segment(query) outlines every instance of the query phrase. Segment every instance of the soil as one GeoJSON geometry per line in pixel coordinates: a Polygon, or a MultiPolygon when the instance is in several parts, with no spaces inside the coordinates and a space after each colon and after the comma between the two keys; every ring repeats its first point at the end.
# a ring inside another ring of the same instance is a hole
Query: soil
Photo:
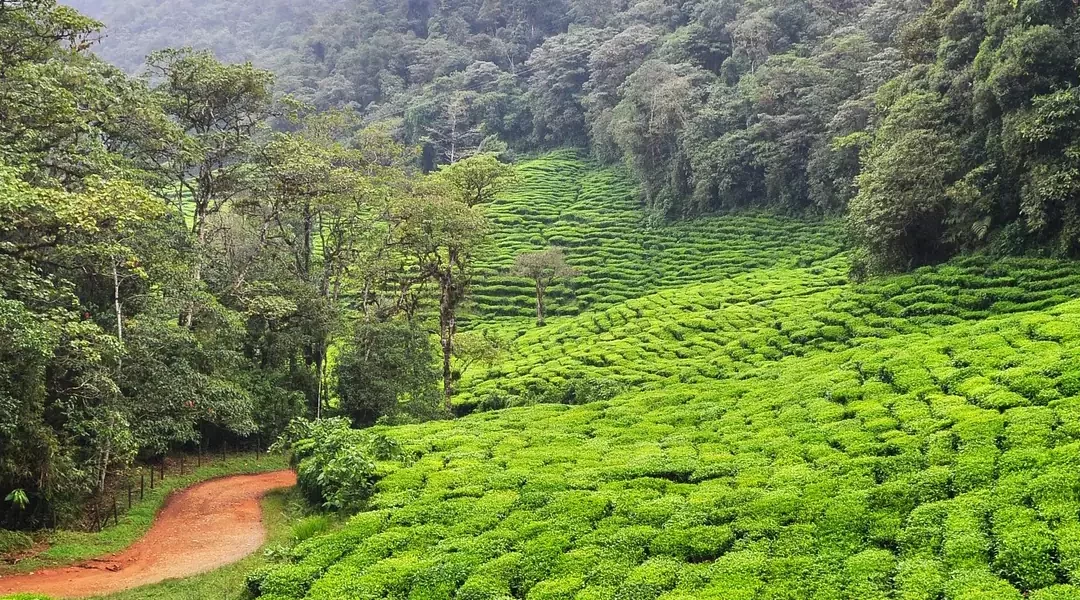
{"type": "Polygon", "coordinates": [[[239,561],[259,549],[267,537],[262,522],[260,499],[269,491],[293,486],[297,480],[293,471],[279,471],[265,474],[234,476],[204,482],[172,495],[145,536],[127,549],[117,554],[71,566],[0,578],[0,596],[19,593],[38,593],[60,598],[79,598],[113,593],[169,579],[188,577],[239,561]]]}

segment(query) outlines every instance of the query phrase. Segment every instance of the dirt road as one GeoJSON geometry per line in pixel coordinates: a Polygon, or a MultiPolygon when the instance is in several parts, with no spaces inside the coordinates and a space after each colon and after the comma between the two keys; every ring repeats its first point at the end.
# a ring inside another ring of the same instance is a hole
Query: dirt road
{"type": "Polygon", "coordinates": [[[293,486],[296,480],[293,471],[281,471],[264,474],[236,476],[204,482],[175,494],[169,499],[146,535],[126,550],[118,554],[78,565],[0,578],[0,596],[17,593],[39,593],[61,598],[79,598],[116,592],[169,579],[195,575],[238,561],[256,551],[265,541],[266,533],[262,523],[260,500],[268,491],[293,486]]]}

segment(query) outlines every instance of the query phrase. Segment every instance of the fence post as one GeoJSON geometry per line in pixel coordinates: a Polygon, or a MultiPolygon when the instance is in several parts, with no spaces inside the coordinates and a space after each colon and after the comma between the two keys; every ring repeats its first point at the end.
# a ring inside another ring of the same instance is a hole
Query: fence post
{"type": "Polygon", "coordinates": [[[202,468],[202,442],[200,439],[198,443],[197,464],[197,468],[202,468]]]}
{"type": "Polygon", "coordinates": [[[129,479],[127,490],[127,509],[130,510],[132,506],[132,501],[133,489],[131,483],[129,479]]]}
{"type": "Polygon", "coordinates": [[[144,500],[145,482],[145,472],[140,471],[140,500],[144,500]]]}
{"type": "Polygon", "coordinates": [[[151,463],[150,468],[150,489],[153,490],[154,488],[155,471],[153,466],[151,463]]]}

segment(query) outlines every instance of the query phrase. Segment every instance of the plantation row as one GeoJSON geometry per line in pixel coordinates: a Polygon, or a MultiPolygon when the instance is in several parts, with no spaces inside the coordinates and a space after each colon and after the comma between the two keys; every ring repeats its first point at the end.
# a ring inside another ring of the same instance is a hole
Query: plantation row
{"type": "Polygon", "coordinates": [[[510,356],[489,370],[468,373],[456,402],[465,409],[485,409],[540,402],[579,403],[609,398],[620,390],[728,378],[750,367],[787,356],[859,346],[865,340],[918,332],[930,327],[981,319],[994,315],[1049,308],[1080,296],[1080,267],[1074,263],[1044,259],[994,259],[973,257],[906,275],[847,285],[846,262],[841,255],[805,269],[774,269],[754,271],[716,283],[670,289],[626,302],[616,307],[563,320],[542,329],[516,327],[510,323],[490,328],[515,339],[510,356]]]}
{"type": "Polygon", "coordinates": [[[678,384],[581,406],[545,405],[474,415],[460,420],[380,430],[403,447],[407,460],[379,462],[380,478],[369,506],[342,531],[300,544],[287,563],[254,578],[264,600],[393,598],[670,600],[696,598],[917,599],[1066,599],[1080,595],[1080,489],[1080,302],[1070,302],[1050,311],[997,317],[864,342],[859,347],[783,358],[726,379],[678,384]]]}
{"type": "Polygon", "coordinates": [[[556,246],[563,248],[569,262],[581,275],[552,287],[548,294],[551,315],[576,315],[582,312],[610,307],[656,290],[687,284],[719,281],[738,273],[784,264],[807,266],[839,252],[837,224],[809,222],[760,213],[680,222],[675,224],[651,223],[642,210],[630,179],[611,169],[600,169],[579,159],[573,151],[560,151],[523,163],[519,170],[521,184],[514,192],[488,206],[486,212],[492,224],[493,245],[479,263],[478,281],[472,292],[474,316],[481,319],[511,316],[527,317],[534,314],[534,290],[531,282],[508,274],[516,254],[556,246]]]}
{"type": "MultiPolygon", "coordinates": [[[[810,349],[809,345],[792,343],[790,336],[821,337],[804,331],[800,320],[798,331],[784,331],[785,319],[807,316],[839,293],[835,285],[844,281],[843,261],[835,258],[829,268],[760,270],[720,282],[663,290],[606,310],[561,320],[542,328],[516,328],[514,323],[488,328],[497,335],[516,336],[509,355],[490,369],[468,373],[454,402],[463,408],[486,409],[533,403],[582,403],[607,398],[621,389],[710,380],[727,377],[744,368],[810,349]]],[[[797,322],[786,321],[789,329],[797,322]]]]}

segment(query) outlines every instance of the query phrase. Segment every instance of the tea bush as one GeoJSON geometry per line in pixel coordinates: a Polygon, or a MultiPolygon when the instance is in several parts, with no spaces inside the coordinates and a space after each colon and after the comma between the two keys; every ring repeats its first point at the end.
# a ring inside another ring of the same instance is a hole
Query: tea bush
{"type": "Polygon", "coordinates": [[[651,219],[642,210],[631,178],[613,169],[600,167],[578,157],[575,151],[559,151],[523,163],[519,169],[521,183],[515,191],[489,205],[486,211],[493,228],[491,246],[481,262],[478,281],[472,293],[474,320],[535,316],[534,290],[529,280],[508,275],[516,254],[556,246],[563,247],[568,262],[581,274],[569,281],[558,281],[549,291],[549,315],[576,315],[585,311],[610,307],[656,290],[688,284],[721,281],[733,275],[780,264],[809,266],[840,251],[838,222],[815,222],[761,213],[745,213],[722,218],[708,218],[672,223],[651,219]]]}
{"type": "MultiPolygon", "coordinates": [[[[490,206],[498,226],[469,326],[513,341],[506,353],[487,368],[468,371],[454,401],[466,418],[343,434],[342,441],[370,454],[373,438],[394,451],[371,454],[358,511],[345,528],[305,540],[277,567],[257,575],[256,587],[267,600],[403,598],[493,600],[524,599],[623,600],[756,599],[1051,600],[1080,597],[1080,299],[1080,264],[1046,259],[972,256],[898,276],[849,282],[850,263],[830,223],[795,222],[762,214],[738,214],[666,226],[649,224],[618,173],[583,163],[570,153],[557,153],[524,164],[524,189],[490,206]],[[555,291],[556,316],[544,328],[533,327],[528,283],[501,275],[515,252],[561,243],[582,276],[555,291]]],[[[344,446],[322,446],[306,459],[327,465],[344,446]]],[[[342,484],[331,478],[318,494],[342,484]]]]}
{"type": "MultiPolygon", "coordinates": [[[[1080,264],[1050,259],[971,256],[897,276],[849,284],[849,264],[835,223],[802,221],[761,213],[743,213],[663,224],[652,221],[636,204],[633,187],[616,170],[599,168],[564,150],[522,163],[520,188],[486,208],[495,224],[492,247],[487,252],[473,293],[475,302],[465,325],[515,340],[507,357],[487,370],[472,369],[463,376],[455,402],[459,413],[541,402],[568,402],[564,389],[585,378],[607,380],[629,389],[651,389],[675,381],[690,383],[734,376],[743,369],[790,356],[857,346],[869,339],[880,339],[1005,314],[1046,310],[1080,295],[1080,264]],[[545,329],[532,327],[532,282],[506,275],[516,253],[543,248],[550,243],[566,245],[567,258],[582,275],[552,288],[549,303],[554,318],[545,329]]],[[[1038,374],[1013,371],[968,386],[983,385],[979,401],[985,406],[1025,404],[1046,388],[1038,374]]],[[[1070,333],[1069,325],[1049,324],[1034,334],[1052,341],[1070,333]]],[[[1080,394],[1080,374],[1070,378],[1080,394]]],[[[899,375],[918,376],[914,370],[899,375]]]]}
{"type": "MultiPolygon", "coordinates": [[[[769,322],[713,353],[745,351],[727,376],[680,381],[679,374],[656,375],[658,383],[583,405],[545,404],[475,414],[461,419],[377,430],[397,443],[410,460],[377,460],[379,476],[364,510],[340,531],[308,540],[264,580],[263,598],[519,598],[674,599],[693,598],[851,598],[972,599],[1076,597],[1080,506],[1080,398],[1070,393],[1080,358],[1080,300],[1046,310],[975,318],[890,335],[796,344],[769,322]],[[775,357],[754,359],[766,329],[776,332],[784,349],[775,357]]],[[[795,312],[816,296],[820,307],[835,306],[860,290],[813,289],[807,296],[778,284],[768,304],[733,307],[733,322],[753,322],[754,311],[795,312]]],[[[650,373],[653,363],[646,358],[626,365],[650,373]]],[[[697,340],[702,329],[692,329],[682,340],[697,340]]]]}

